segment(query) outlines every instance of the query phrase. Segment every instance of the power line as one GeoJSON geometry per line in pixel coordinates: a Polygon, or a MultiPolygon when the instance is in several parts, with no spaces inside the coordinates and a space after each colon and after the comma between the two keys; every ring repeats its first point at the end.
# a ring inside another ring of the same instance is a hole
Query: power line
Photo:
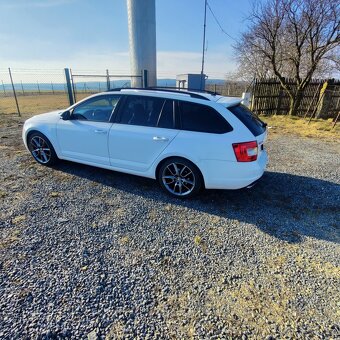
{"type": "Polygon", "coordinates": [[[224,34],[236,42],[237,42],[237,40],[225,31],[217,18],[212,9],[208,1],[207,4],[208,8],[216,22],[219,27],[224,34]]]}

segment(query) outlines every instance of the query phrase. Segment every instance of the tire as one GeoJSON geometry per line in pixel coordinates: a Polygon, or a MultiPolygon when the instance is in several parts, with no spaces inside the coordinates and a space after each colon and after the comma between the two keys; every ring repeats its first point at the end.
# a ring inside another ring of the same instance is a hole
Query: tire
{"type": "Polygon", "coordinates": [[[157,176],[160,185],[164,191],[174,197],[181,198],[187,198],[195,196],[199,193],[203,186],[203,179],[201,173],[197,167],[191,162],[185,159],[177,157],[173,157],[166,160],[162,163],[159,169],[157,176]]]}
{"type": "Polygon", "coordinates": [[[33,132],[29,134],[27,141],[28,148],[31,153],[33,157],[38,163],[46,166],[50,166],[54,164],[58,161],[58,158],[53,147],[51,143],[46,136],[39,132],[33,132]]]}

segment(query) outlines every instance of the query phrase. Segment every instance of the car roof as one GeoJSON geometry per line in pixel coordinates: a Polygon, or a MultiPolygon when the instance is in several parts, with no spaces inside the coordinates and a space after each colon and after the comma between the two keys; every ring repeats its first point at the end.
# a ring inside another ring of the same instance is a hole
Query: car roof
{"type": "Polygon", "coordinates": [[[118,88],[107,91],[106,93],[116,93],[118,92],[127,94],[138,95],[138,94],[143,95],[162,97],[172,98],[179,99],[189,98],[198,99],[216,102],[221,104],[226,107],[234,106],[240,103],[242,99],[235,97],[227,97],[216,94],[212,92],[199,91],[195,90],[179,89],[174,90],[173,88],[118,88]]]}

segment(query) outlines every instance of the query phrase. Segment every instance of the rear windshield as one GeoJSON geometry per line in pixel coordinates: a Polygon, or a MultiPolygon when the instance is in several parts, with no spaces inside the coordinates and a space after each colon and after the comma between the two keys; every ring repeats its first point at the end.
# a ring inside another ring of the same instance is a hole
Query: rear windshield
{"type": "Polygon", "coordinates": [[[238,105],[230,107],[228,107],[228,110],[232,112],[253,134],[254,136],[258,136],[264,133],[266,129],[266,125],[267,124],[262,121],[253,113],[245,106],[241,104],[238,105]]]}

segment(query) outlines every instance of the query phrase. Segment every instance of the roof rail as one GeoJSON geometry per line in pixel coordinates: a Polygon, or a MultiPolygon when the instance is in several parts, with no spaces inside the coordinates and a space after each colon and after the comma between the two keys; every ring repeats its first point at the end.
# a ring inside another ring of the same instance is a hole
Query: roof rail
{"type": "Polygon", "coordinates": [[[191,92],[205,93],[213,95],[221,95],[215,91],[202,90],[191,88],[182,88],[176,87],[158,86],[160,87],[157,86],[153,87],[148,87],[148,88],[157,90],[158,89],[164,89],[176,90],[182,92],[184,91],[191,92]]]}
{"type": "MultiPolygon", "coordinates": [[[[141,88],[135,87],[131,88],[126,87],[122,88],[116,88],[108,90],[107,92],[112,91],[131,90],[138,90],[153,91],[151,90],[158,91],[174,93],[186,94],[193,98],[201,99],[205,100],[209,100],[208,98],[200,94],[191,92],[186,89],[181,89],[180,91],[177,87],[177,90],[174,90],[174,88],[160,87],[153,87],[141,88]]],[[[199,91],[202,92],[204,91],[199,91]]]]}

